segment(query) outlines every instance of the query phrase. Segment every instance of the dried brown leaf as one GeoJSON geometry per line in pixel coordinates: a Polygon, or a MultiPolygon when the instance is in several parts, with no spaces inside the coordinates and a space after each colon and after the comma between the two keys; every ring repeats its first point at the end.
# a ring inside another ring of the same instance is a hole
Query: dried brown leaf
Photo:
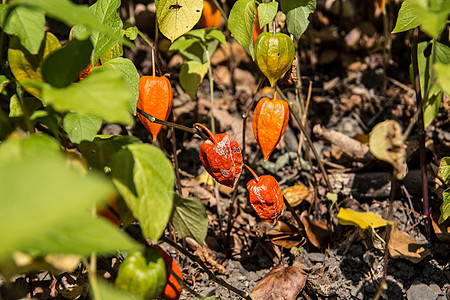
{"type": "Polygon", "coordinates": [[[308,195],[308,188],[302,185],[295,185],[287,188],[286,188],[282,191],[283,195],[291,206],[294,207],[298,205],[304,201],[308,195]]]}
{"type": "Polygon", "coordinates": [[[298,268],[293,266],[285,267],[281,265],[278,265],[271,270],[255,287],[250,294],[251,298],[254,300],[276,300],[280,299],[289,300],[295,300],[298,294],[301,292],[305,285],[307,276],[298,268]]]}
{"type": "Polygon", "coordinates": [[[397,222],[393,222],[391,229],[391,232],[389,244],[390,246],[389,253],[392,258],[404,258],[414,263],[418,263],[427,256],[431,254],[430,250],[422,245],[413,240],[407,233],[402,231],[398,230],[397,226],[397,222]]]}
{"type": "Polygon", "coordinates": [[[446,243],[450,243],[450,219],[448,219],[439,225],[438,221],[440,216],[439,213],[434,213],[436,214],[432,214],[432,225],[437,238],[442,242],[446,243]]]}
{"type": "Polygon", "coordinates": [[[276,245],[289,249],[293,247],[298,247],[302,242],[303,244],[304,239],[295,228],[284,222],[279,220],[274,227],[269,229],[265,232],[267,237],[276,245]]]}
{"type": "Polygon", "coordinates": [[[301,213],[300,219],[305,229],[308,239],[314,246],[318,248],[322,248],[326,246],[330,240],[331,234],[331,230],[329,224],[324,222],[310,219],[310,218],[306,210],[301,213]]]}

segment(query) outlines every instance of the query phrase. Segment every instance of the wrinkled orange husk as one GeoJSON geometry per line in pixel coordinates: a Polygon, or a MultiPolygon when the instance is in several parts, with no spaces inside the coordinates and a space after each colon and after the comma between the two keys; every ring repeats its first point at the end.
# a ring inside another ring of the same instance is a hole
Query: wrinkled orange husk
{"type": "Polygon", "coordinates": [[[159,296],[161,299],[170,300],[178,300],[180,297],[182,289],[177,280],[167,269],[169,268],[181,279],[183,279],[182,273],[178,265],[172,257],[161,247],[157,245],[153,245],[153,248],[157,250],[161,255],[164,261],[166,266],[166,285],[163,291],[159,296]]]}
{"type": "Polygon", "coordinates": [[[221,14],[217,7],[216,8],[215,4],[209,1],[203,1],[204,5],[200,21],[199,22],[201,27],[204,28],[214,28],[219,26],[221,21],[221,14]]]}
{"type": "Polygon", "coordinates": [[[258,182],[254,179],[250,180],[247,184],[247,188],[249,195],[249,200],[252,207],[256,212],[260,218],[270,223],[275,224],[283,211],[284,205],[283,199],[282,192],[278,183],[274,177],[269,175],[260,176],[258,182]]]}
{"type": "MultiPolygon", "coordinates": [[[[173,96],[171,84],[167,78],[163,76],[160,77],[156,76],[142,76],[139,83],[139,96],[137,104],[138,108],[158,119],[166,121],[170,113],[172,106],[172,98],[173,96]]],[[[157,137],[162,127],[160,124],[152,123],[143,116],[138,113],[139,118],[143,124],[152,135],[154,141],[157,137]]]]}
{"type": "Polygon", "coordinates": [[[279,142],[286,129],[289,119],[289,108],[287,102],[279,99],[272,99],[264,97],[258,103],[254,111],[252,125],[255,138],[263,154],[265,162],[269,157],[279,142]]]}
{"type": "Polygon", "coordinates": [[[206,171],[219,183],[229,187],[234,187],[234,186],[242,171],[243,164],[242,153],[237,142],[230,136],[226,134],[217,134],[213,137],[218,141],[216,145],[210,138],[201,144],[199,153],[199,157],[206,171]]]}

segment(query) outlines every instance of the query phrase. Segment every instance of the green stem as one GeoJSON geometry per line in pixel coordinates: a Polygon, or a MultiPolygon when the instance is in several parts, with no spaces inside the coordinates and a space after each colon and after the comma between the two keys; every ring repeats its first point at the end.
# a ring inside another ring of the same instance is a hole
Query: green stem
{"type": "Polygon", "coordinates": [[[313,152],[321,172],[327,185],[328,190],[332,193],[334,192],[326,171],[318,153],[314,146],[310,137],[309,136],[298,115],[298,111],[294,108],[292,104],[287,98],[282,91],[278,87],[278,94],[280,94],[283,100],[284,100],[288,103],[291,113],[296,121],[300,129],[303,133],[310,148],[313,152]]]}
{"type": "Polygon", "coordinates": [[[210,55],[208,50],[206,50],[207,60],[209,62],[208,73],[209,80],[210,86],[210,99],[211,107],[210,111],[211,125],[211,130],[214,135],[215,133],[215,127],[214,108],[214,83],[212,75],[212,71],[210,59],[210,55]]]}

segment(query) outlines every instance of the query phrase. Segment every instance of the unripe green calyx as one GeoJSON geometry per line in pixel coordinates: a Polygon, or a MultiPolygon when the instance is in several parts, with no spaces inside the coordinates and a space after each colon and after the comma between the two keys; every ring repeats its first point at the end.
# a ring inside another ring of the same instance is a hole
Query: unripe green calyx
{"type": "Polygon", "coordinates": [[[140,251],[131,252],[121,264],[115,283],[117,288],[123,290],[130,292],[138,296],[142,299],[148,300],[155,299],[163,290],[166,283],[166,279],[165,264],[163,259],[157,250],[153,249],[146,249],[145,254],[140,251]]]}
{"type": "Polygon", "coordinates": [[[269,32],[263,32],[258,37],[255,43],[255,61],[262,72],[269,80],[272,87],[274,86],[276,82],[291,66],[295,56],[295,47],[293,41],[288,35],[281,33],[274,34],[269,32]]]}

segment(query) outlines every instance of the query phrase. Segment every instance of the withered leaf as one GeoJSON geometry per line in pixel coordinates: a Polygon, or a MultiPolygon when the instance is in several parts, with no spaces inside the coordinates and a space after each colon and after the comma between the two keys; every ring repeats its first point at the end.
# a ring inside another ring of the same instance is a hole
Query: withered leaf
{"type": "Polygon", "coordinates": [[[301,213],[300,219],[305,229],[308,239],[315,247],[320,248],[326,247],[330,239],[331,235],[331,230],[329,225],[325,222],[310,219],[310,218],[306,210],[301,213]]]}
{"type": "Polygon", "coordinates": [[[394,222],[391,228],[391,232],[389,244],[390,246],[389,253],[392,258],[404,258],[414,263],[418,263],[427,256],[431,254],[430,250],[422,245],[413,240],[407,233],[402,231],[398,230],[397,226],[397,222],[394,222]]]}
{"type": "Polygon", "coordinates": [[[295,300],[298,294],[301,292],[305,285],[307,276],[299,268],[292,266],[285,267],[282,265],[277,265],[257,284],[250,294],[251,298],[254,300],[277,300],[281,299],[288,300],[295,300]]]}
{"type": "Polygon", "coordinates": [[[301,244],[305,242],[305,239],[301,236],[297,230],[288,224],[279,220],[272,229],[271,228],[265,232],[268,238],[276,245],[286,248],[298,247],[301,244]]]}

